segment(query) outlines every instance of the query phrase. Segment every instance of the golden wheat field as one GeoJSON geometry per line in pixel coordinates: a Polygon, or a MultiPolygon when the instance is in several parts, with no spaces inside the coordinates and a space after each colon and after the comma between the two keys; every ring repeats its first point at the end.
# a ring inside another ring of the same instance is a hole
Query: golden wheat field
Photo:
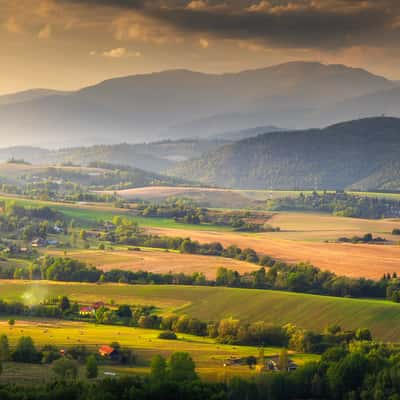
{"type": "MultiPolygon", "coordinates": [[[[207,278],[214,279],[218,268],[223,267],[236,270],[241,273],[253,271],[258,269],[257,265],[237,260],[219,257],[185,254],[175,252],[158,250],[153,250],[130,251],[125,249],[107,250],[83,250],[72,250],[67,252],[66,256],[82,261],[95,266],[105,271],[116,269],[135,271],[141,270],[156,273],[184,273],[188,275],[197,272],[201,272],[205,274],[207,278]]],[[[44,253],[56,256],[65,256],[64,251],[51,249],[46,249],[44,253]]]]}
{"type": "Polygon", "coordinates": [[[263,254],[267,254],[281,260],[289,262],[309,262],[323,269],[329,270],[341,275],[345,275],[353,277],[380,278],[384,273],[395,272],[400,273],[400,245],[395,243],[382,245],[374,244],[349,244],[329,242],[343,236],[350,237],[371,232],[376,236],[381,236],[393,241],[395,237],[391,235],[392,228],[400,226],[400,221],[392,220],[367,220],[348,218],[343,218],[319,214],[293,213],[276,213],[269,222],[273,225],[281,227],[281,232],[254,234],[248,234],[232,232],[202,231],[193,231],[165,228],[151,228],[151,232],[158,234],[180,236],[185,235],[201,242],[208,242],[219,241],[225,246],[235,244],[243,248],[250,247],[263,254]]]}

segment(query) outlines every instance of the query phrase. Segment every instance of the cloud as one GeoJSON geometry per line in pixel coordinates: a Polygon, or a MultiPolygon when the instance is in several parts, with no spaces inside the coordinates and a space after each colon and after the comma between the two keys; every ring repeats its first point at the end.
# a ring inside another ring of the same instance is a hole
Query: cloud
{"type": "Polygon", "coordinates": [[[200,38],[199,41],[200,46],[204,49],[207,49],[209,46],[209,42],[208,40],[204,38],[200,38]]]}
{"type": "Polygon", "coordinates": [[[189,9],[195,10],[206,9],[208,5],[204,0],[193,0],[188,4],[187,4],[186,8],[189,9]]]}
{"type": "Polygon", "coordinates": [[[23,32],[23,28],[21,24],[18,23],[15,17],[11,16],[5,21],[4,26],[4,28],[10,33],[21,33],[23,32]]]}
{"type": "MultiPolygon", "coordinates": [[[[223,39],[248,40],[254,41],[269,48],[303,48],[336,49],[354,46],[367,45],[375,46],[380,44],[384,46],[395,46],[400,38],[400,2],[395,0],[232,0],[94,0],[79,0],[80,2],[92,6],[96,5],[101,6],[117,7],[133,11],[153,21],[154,26],[166,26],[180,33],[212,36],[223,39]]],[[[73,2],[77,0],[58,0],[73,2]]]]}
{"type": "MultiPolygon", "coordinates": [[[[137,51],[133,52],[128,50],[128,49],[121,47],[117,48],[113,49],[107,50],[101,53],[103,57],[112,58],[117,58],[136,57],[140,57],[142,56],[141,52],[137,51]]],[[[94,51],[90,52],[90,55],[93,55],[98,54],[94,51]]]]}
{"type": "Polygon", "coordinates": [[[184,35],[178,32],[172,27],[168,25],[158,23],[148,16],[139,14],[134,12],[128,12],[115,18],[112,22],[111,30],[115,39],[119,41],[137,41],[159,45],[162,45],[166,43],[181,43],[184,39],[184,35]]]}
{"type": "Polygon", "coordinates": [[[51,37],[52,33],[52,28],[50,24],[47,24],[39,31],[38,36],[39,39],[48,39],[51,37]]]}

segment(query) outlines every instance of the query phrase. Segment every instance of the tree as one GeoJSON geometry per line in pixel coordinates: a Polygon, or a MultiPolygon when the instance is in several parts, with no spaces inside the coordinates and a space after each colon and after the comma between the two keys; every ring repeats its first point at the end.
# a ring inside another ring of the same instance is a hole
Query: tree
{"type": "Polygon", "coordinates": [[[364,328],[362,329],[357,329],[356,334],[356,339],[362,341],[371,341],[372,339],[372,335],[369,329],[364,328]]]}
{"type": "Polygon", "coordinates": [[[86,241],[87,239],[87,234],[86,230],[81,230],[79,234],[79,236],[81,240],[86,241]]]}
{"type": "Polygon", "coordinates": [[[132,318],[132,313],[131,309],[129,305],[120,305],[116,313],[117,313],[118,316],[122,318],[132,318]]]}
{"type": "Polygon", "coordinates": [[[61,299],[60,304],[60,309],[64,312],[70,309],[70,302],[67,296],[63,296],[61,299]]]}
{"type": "Polygon", "coordinates": [[[246,358],[246,363],[251,370],[257,363],[257,358],[253,356],[250,356],[246,358]]]}
{"type": "Polygon", "coordinates": [[[4,334],[0,336],[0,361],[8,361],[10,358],[10,350],[9,346],[8,337],[4,334]]]}
{"type": "Polygon", "coordinates": [[[90,355],[87,359],[86,364],[86,377],[90,379],[95,378],[98,376],[98,363],[96,358],[94,355],[90,355]]]}
{"type": "Polygon", "coordinates": [[[357,353],[349,354],[343,359],[337,363],[331,364],[327,371],[327,375],[329,387],[335,398],[343,398],[343,394],[349,391],[358,389],[357,388],[363,380],[367,371],[367,366],[368,362],[364,355],[357,353]]]}
{"type": "Polygon", "coordinates": [[[168,361],[168,374],[170,379],[177,382],[184,381],[192,381],[198,379],[195,370],[195,364],[191,357],[188,353],[182,352],[176,352],[171,355],[168,361]]]}
{"type": "Polygon", "coordinates": [[[240,321],[232,318],[227,318],[229,319],[224,319],[219,322],[218,329],[218,335],[222,338],[230,338],[234,339],[237,336],[240,325],[240,321]]]}
{"type": "Polygon", "coordinates": [[[157,355],[152,358],[150,368],[150,376],[153,381],[158,382],[162,381],[166,378],[167,370],[167,364],[165,358],[160,355],[157,355]]]}
{"type": "Polygon", "coordinates": [[[8,320],[8,324],[10,327],[14,326],[16,321],[14,320],[16,319],[11,318],[8,320]]]}
{"type": "Polygon", "coordinates": [[[64,358],[60,358],[60,359],[53,362],[53,369],[54,373],[62,379],[74,379],[77,377],[78,373],[78,366],[76,361],[70,359],[64,358]]]}
{"type": "Polygon", "coordinates": [[[279,367],[281,371],[287,371],[288,369],[288,354],[287,349],[283,348],[280,353],[279,358],[279,367]]]}
{"type": "Polygon", "coordinates": [[[41,361],[41,355],[36,349],[33,341],[31,337],[26,337],[24,336],[19,339],[16,348],[12,355],[12,359],[17,362],[35,363],[41,361]]]}
{"type": "Polygon", "coordinates": [[[192,254],[190,253],[195,253],[197,247],[195,242],[193,242],[189,239],[185,239],[182,243],[180,247],[180,251],[183,253],[187,253],[192,254]]]}

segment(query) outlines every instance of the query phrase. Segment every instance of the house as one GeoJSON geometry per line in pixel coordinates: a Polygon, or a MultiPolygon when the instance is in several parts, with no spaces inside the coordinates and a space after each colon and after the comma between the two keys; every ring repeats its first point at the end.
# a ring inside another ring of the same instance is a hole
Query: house
{"type": "Polygon", "coordinates": [[[291,360],[289,360],[288,367],[288,372],[294,371],[297,370],[298,366],[298,365],[291,360]]]}
{"type": "Polygon", "coordinates": [[[99,301],[94,303],[93,302],[92,307],[95,311],[96,310],[100,308],[105,307],[105,303],[101,301],[99,301]]]}
{"type": "Polygon", "coordinates": [[[45,239],[41,238],[36,238],[38,239],[33,240],[31,244],[32,247],[43,247],[47,245],[47,241],[45,239]]]}
{"type": "MultiPolygon", "coordinates": [[[[266,364],[265,369],[263,367],[263,370],[273,371],[277,371],[281,370],[281,368],[279,364],[279,359],[278,357],[274,357],[274,358],[267,360],[266,364]]],[[[298,367],[298,365],[297,364],[292,361],[294,360],[289,359],[287,362],[287,370],[288,372],[295,371],[298,367]]]]}
{"type": "Polygon", "coordinates": [[[84,316],[89,316],[94,314],[95,310],[93,307],[89,306],[83,306],[85,307],[81,307],[79,311],[79,315],[84,316]]]}
{"type": "Polygon", "coordinates": [[[118,352],[117,350],[116,350],[112,347],[108,345],[101,345],[98,351],[100,356],[114,360],[115,360],[119,357],[118,352]]]}
{"type": "Polygon", "coordinates": [[[53,231],[58,234],[62,233],[64,232],[63,228],[57,225],[56,224],[53,228],[53,231]]]}

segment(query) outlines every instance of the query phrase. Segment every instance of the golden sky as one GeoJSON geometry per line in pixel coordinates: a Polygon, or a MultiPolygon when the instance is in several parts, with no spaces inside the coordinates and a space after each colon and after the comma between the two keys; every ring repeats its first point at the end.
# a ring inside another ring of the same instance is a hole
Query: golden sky
{"type": "Polygon", "coordinates": [[[398,45],[400,37],[400,0],[0,0],[0,42],[2,51],[0,57],[0,94],[39,87],[61,89],[76,89],[111,77],[177,68],[182,68],[210,72],[224,72],[263,67],[294,60],[310,60],[328,63],[341,63],[366,69],[393,79],[400,79],[400,50],[398,45]]]}

